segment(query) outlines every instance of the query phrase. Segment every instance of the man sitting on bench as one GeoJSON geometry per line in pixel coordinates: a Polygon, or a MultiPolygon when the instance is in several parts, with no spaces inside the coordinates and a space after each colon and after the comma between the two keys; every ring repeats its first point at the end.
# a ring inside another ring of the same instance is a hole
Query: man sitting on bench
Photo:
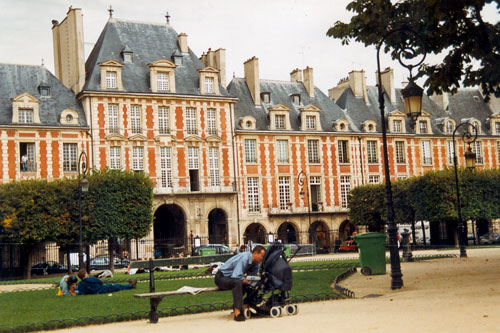
{"type": "Polygon", "coordinates": [[[234,320],[239,321],[244,321],[245,319],[243,312],[243,284],[249,283],[243,274],[255,275],[258,269],[258,265],[262,262],[266,250],[263,246],[259,245],[254,248],[252,252],[242,252],[232,257],[223,264],[219,269],[215,277],[215,284],[222,290],[232,290],[234,306],[234,320]]]}
{"type": "Polygon", "coordinates": [[[94,294],[98,294],[109,293],[123,290],[136,288],[137,280],[129,280],[129,284],[105,284],[95,276],[90,277],[85,269],[81,269],[78,273],[78,276],[81,280],[78,286],[79,295],[94,294]]]}

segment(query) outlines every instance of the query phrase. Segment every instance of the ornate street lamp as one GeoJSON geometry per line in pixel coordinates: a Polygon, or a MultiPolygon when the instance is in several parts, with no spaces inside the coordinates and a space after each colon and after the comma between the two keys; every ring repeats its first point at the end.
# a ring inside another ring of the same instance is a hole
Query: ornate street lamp
{"type": "Polygon", "coordinates": [[[425,50],[421,44],[420,49],[416,48],[415,42],[422,44],[417,34],[411,30],[403,29],[389,31],[381,40],[377,46],[378,92],[382,131],[384,162],[385,184],[387,213],[391,268],[391,289],[400,289],[403,285],[399,254],[397,246],[397,229],[394,217],[394,212],[387,145],[387,135],[385,115],[385,106],[384,93],[382,87],[380,59],[380,50],[387,38],[397,33],[401,39],[399,47],[394,51],[398,54],[398,59],[401,65],[409,70],[410,74],[409,83],[402,91],[407,115],[415,121],[421,113],[422,99],[423,90],[414,83],[411,71],[415,67],[419,66],[425,58],[425,50]],[[415,60],[413,59],[422,54],[422,59],[413,64],[408,63],[404,61],[415,60]]]}
{"type": "Polygon", "coordinates": [[[464,127],[465,131],[462,135],[462,140],[467,146],[467,150],[464,155],[467,169],[471,170],[475,169],[476,155],[471,149],[471,145],[476,141],[477,137],[477,128],[471,123],[461,123],[455,127],[452,137],[453,143],[453,159],[455,174],[455,179],[457,203],[458,226],[459,232],[459,239],[460,257],[467,257],[466,249],[465,245],[466,239],[465,225],[462,218],[461,209],[459,185],[458,172],[458,166],[456,153],[456,149],[455,136],[459,128],[464,127]]]}
{"type": "MultiPolygon", "coordinates": [[[[298,174],[297,179],[299,186],[301,186],[301,190],[299,194],[301,199],[304,200],[305,196],[305,192],[304,190],[307,183],[307,175],[303,170],[298,174]]],[[[310,205],[309,188],[307,191],[307,198],[308,218],[309,225],[308,232],[312,243],[313,241],[312,236],[311,231],[312,233],[311,226],[311,214],[310,205]]]]}
{"type": "MultiPolygon", "coordinates": [[[[88,169],[88,163],[87,154],[83,150],[79,156],[78,163],[78,180],[79,202],[79,269],[84,269],[83,250],[83,243],[82,220],[82,209],[81,205],[82,197],[82,193],[87,193],[89,189],[89,183],[86,178],[86,174],[88,169]],[[83,179],[80,177],[83,176],[83,179]]],[[[90,258],[87,258],[88,262],[90,258]]]]}

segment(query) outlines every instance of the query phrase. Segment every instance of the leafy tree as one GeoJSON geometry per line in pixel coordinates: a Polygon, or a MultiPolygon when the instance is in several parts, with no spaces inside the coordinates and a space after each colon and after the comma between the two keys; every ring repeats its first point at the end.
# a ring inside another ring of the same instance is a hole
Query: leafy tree
{"type": "MultiPolygon", "coordinates": [[[[343,44],[348,44],[352,40],[369,45],[377,45],[383,36],[392,30],[406,28],[417,32],[424,42],[426,52],[437,54],[442,53],[447,54],[441,64],[422,66],[416,78],[426,76],[427,94],[446,92],[455,93],[461,82],[464,87],[480,86],[487,97],[492,94],[500,98],[500,37],[500,22],[492,24],[483,20],[482,11],[486,4],[496,4],[497,9],[500,8],[500,0],[403,0],[399,1],[383,0],[354,0],[347,5],[347,9],[355,13],[349,23],[337,21],[327,32],[328,36],[341,39],[343,44]]],[[[396,34],[386,40],[386,50],[397,48],[403,40],[396,34]]],[[[392,54],[394,59],[396,54],[394,50],[392,54]]]]}
{"type": "Polygon", "coordinates": [[[367,185],[357,187],[350,191],[348,199],[349,201],[349,218],[352,223],[356,225],[366,225],[372,231],[380,231],[385,223],[386,218],[385,193],[385,189],[383,185],[375,185],[369,184],[367,185]]]}

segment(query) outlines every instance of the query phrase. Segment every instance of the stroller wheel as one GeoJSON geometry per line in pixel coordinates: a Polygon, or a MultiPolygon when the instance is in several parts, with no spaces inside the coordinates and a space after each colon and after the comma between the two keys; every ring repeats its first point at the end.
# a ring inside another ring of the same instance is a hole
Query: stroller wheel
{"type": "Polygon", "coordinates": [[[252,315],[252,313],[249,308],[247,308],[243,310],[244,317],[247,319],[250,319],[252,315]]]}
{"type": "Polygon", "coordinates": [[[272,318],[276,318],[280,316],[281,314],[281,308],[279,306],[275,306],[270,309],[270,315],[272,318]]]}
{"type": "Polygon", "coordinates": [[[296,308],[295,309],[294,315],[298,314],[299,310],[298,305],[296,304],[292,305],[296,308]]]}
{"type": "Polygon", "coordinates": [[[292,315],[296,314],[297,306],[292,304],[291,304],[284,306],[284,310],[287,315],[292,315]]]}

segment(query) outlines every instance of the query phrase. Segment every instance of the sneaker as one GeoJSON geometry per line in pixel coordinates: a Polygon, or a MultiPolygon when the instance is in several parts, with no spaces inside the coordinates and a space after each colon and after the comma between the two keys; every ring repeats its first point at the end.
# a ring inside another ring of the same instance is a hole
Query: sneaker
{"type": "Polygon", "coordinates": [[[130,280],[128,281],[131,286],[132,289],[135,289],[137,284],[137,279],[133,279],[135,280],[130,280]]]}
{"type": "Polygon", "coordinates": [[[237,321],[245,321],[245,317],[242,311],[238,316],[234,316],[234,320],[237,321]]]}

